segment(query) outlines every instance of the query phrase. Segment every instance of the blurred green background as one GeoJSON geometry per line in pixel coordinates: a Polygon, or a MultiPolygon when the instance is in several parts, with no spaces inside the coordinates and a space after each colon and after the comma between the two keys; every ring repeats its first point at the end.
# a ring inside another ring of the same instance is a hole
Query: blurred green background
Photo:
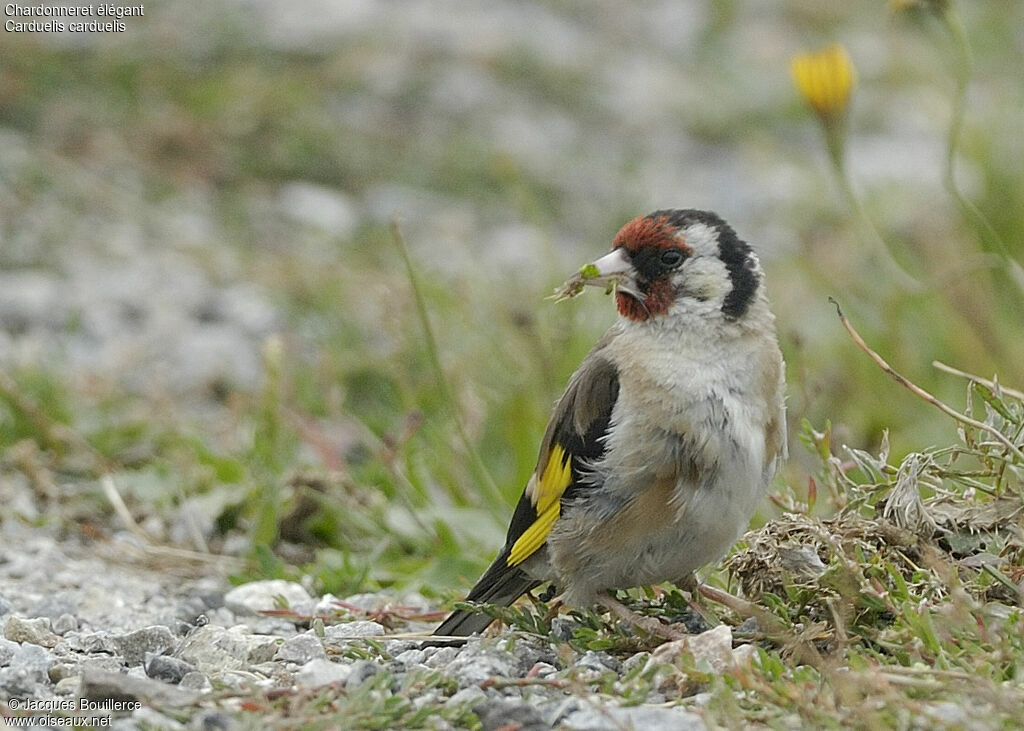
{"type": "Polygon", "coordinates": [[[625,220],[662,207],[714,209],[762,254],[788,366],[792,458],[777,488],[802,494],[813,466],[795,438],[804,419],[820,430],[830,421],[834,442],[874,450],[888,428],[895,456],[951,439],[951,424],[884,375],[848,339],[826,298],[835,297],[866,339],[899,371],[952,405],[962,407],[966,383],[933,369],[933,359],[1019,387],[1024,381],[1024,285],[1013,262],[1024,260],[1023,5],[993,1],[959,4],[956,26],[943,22],[942,3],[748,2],[454,2],[236,3],[172,1],[149,7],[118,34],[4,34],[0,68],[0,482],[8,519],[101,541],[120,528],[98,479],[110,473],[138,525],[153,542],[254,559],[246,575],[311,573],[336,594],[398,584],[455,597],[494,555],[512,505],[531,470],[551,405],[576,365],[615,316],[611,301],[596,294],[558,305],[545,299],[571,272],[602,253],[625,220]],[[860,79],[847,112],[845,149],[848,182],[864,215],[860,216],[831,168],[818,122],[789,79],[792,55],[835,42],[845,45],[860,79]],[[876,234],[920,286],[909,288],[872,255],[876,234]],[[951,124],[962,84],[963,131],[955,142],[955,190],[947,184],[951,124]],[[391,228],[398,221],[413,275],[391,228]]]}

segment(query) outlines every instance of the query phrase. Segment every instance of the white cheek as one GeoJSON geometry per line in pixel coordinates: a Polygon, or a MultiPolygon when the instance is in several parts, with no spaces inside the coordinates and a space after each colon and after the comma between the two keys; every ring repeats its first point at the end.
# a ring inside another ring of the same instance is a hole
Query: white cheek
{"type": "Polygon", "coordinates": [[[702,257],[693,260],[687,265],[682,273],[680,287],[684,295],[700,300],[720,303],[724,298],[728,289],[728,273],[723,262],[716,258],[706,258],[702,257]]]}

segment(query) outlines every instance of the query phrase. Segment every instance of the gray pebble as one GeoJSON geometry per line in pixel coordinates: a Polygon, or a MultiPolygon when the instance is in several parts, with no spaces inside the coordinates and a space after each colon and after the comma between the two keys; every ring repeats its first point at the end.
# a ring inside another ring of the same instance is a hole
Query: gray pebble
{"type": "Polygon", "coordinates": [[[146,675],[151,678],[178,685],[186,674],[195,671],[195,667],[181,659],[165,655],[147,653],[144,663],[146,675]]]}
{"type": "Polygon", "coordinates": [[[45,617],[26,619],[16,616],[10,616],[4,626],[4,637],[12,642],[28,643],[53,648],[61,639],[51,631],[51,622],[49,618],[45,617]]]}
{"type": "Polygon", "coordinates": [[[136,630],[126,634],[113,636],[113,641],[124,661],[127,666],[132,667],[142,664],[147,653],[162,654],[177,645],[177,640],[168,628],[162,625],[155,625],[136,630]]]}
{"type": "Polygon", "coordinates": [[[479,716],[483,731],[495,731],[499,729],[514,728],[520,731],[547,731],[551,728],[539,710],[532,705],[522,701],[506,700],[488,700],[473,707],[473,711],[479,716]]]}
{"type": "Polygon", "coordinates": [[[425,665],[432,668],[442,668],[447,666],[459,653],[461,648],[457,647],[433,647],[425,649],[426,656],[424,662],[425,665]]]}
{"type": "Polygon", "coordinates": [[[205,693],[212,690],[212,684],[208,677],[204,673],[197,671],[193,671],[185,674],[177,684],[182,688],[193,690],[205,693]]]}
{"type": "Polygon", "coordinates": [[[68,632],[77,630],[79,625],[77,617],[69,613],[64,613],[53,620],[52,625],[53,632],[58,635],[64,635],[68,632]]]}
{"type": "Polygon", "coordinates": [[[64,678],[54,684],[53,691],[56,696],[75,696],[79,695],[80,687],[81,683],[80,676],[76,675],[64,678]]]}
{"type": "Polygon", "coordinates": [[[586,651],[575,663],[575,667],[587,669],[599,672],[607,672],[609,671],[617,673],[621,668],[621,663],[606,652],[586,651]]]}
{"type": "Polygon", "coordinates": [[[42,685],[49,685],[48,670],[56,662],[51,653],[39,645],[23,643],[13,654],[7,666],[0,670],[0,687],[12,696],[34,697],[37,686],[42,685]]]}
{"type": "Polygon", "coordinates": [[[478,705],[487,699],[487,693],[478,686],[469,686],[458,691],[454,694],[446,701],[446,705],[454,706],[464,704],[478,705]]]}
{"type": "Polygon", "coordinates": [[[404,651],[392,659],[396,665],[403,668],[408,668],[417,665],[423,664],[426,659],[426,652],[421,649],[415,648],[404,651]]]}
{"type": "Polygon", "coordinates": [[[357,620],[351,622],[340,624],[331,625],[324,628],[324,635],[326,640],[334,640],[358,637],[379,636],[386,634],[385,628],[380,624],[376,622],[365,620],[357,620]]]}
{"type": "Polygon", "coordinates": [[[81,697],[96,702],[108,700],[130,702],[135,701],[157,705],[182,707],[193,704],[197,697],[194,692],[145,677],[134,677],[121,673],[116,673],[99,670],[85,670],[81,676],[81,697]]]}
{"type": "Polygon", "coordinates": [[[346,682],[346,688],[351,691],[357,688],[364,683],[378,674],[381,670],[380,666],[372,661],[368,660],[358,660],[350,666],[351,670],[350,674],[346,682]]]}
{"type": "Polygon", "coordinates": [[[573,631],[579,624],[575,621],[566,617],[556,617],[551,620],[551,635],[552,639],[563,642],[567,642],[572,639],[573,631]]]}
{"type": "Polygon", "coordinates": [[[8,665],[15,652],[19,649],[19,644],[4,638],[0,638],[0,667],[8,665]]]}
{"type": "Polygon", "coordinates": [[[756,617],[749,617],[733,629],[733,636],[745,636],[747,637],[755,635],[759,633],[761,629],[756,617]]]}
{"type": "Polygon", "coordinates": [[[622,729],[642,729],[646,731],[705,731],[707,727],[702,718],[695,714],[678,708],[650,706],[612,707],[603,707],[585,706],[567,716],[562,722],[561,727],[578,731],[608,731],[622,729]]]}
{"type": "Polygon", "coordinates": [[[315,635],[307,633],[289,638],[282,643],[274,656],[274,660],[303,664],[315,659],[327,659],[323,644],[315,635]]]}
{"type": "Polygon", "coordinates": [[[457,678],[460,687],[465,687],[471,685],[478,685],[496,677],[515,677],[518,664],[509,653],[495,647],[480,648],[479,645],[468,645],[464,650],[449,666],[447,672],[457,678]]]}
{"type": "Polygon", "coordinates": [[[89,632],[68,631],[63,638],[70,650],[86,654],[92,654],[103,653],[113,655],[118,654],[117,646],[112,635],[107,631],[89,632]]]}
{"type": "Polygon", "coordinates": [[[278,650],[279,641],[275,638],[251,634],[243,627],[233,627],[229,629],[217,626],[207,625],[196,630],[185,639],[175,652],[176,656],[195,666],[199,670],[205,672],[220,672],[226,670],[242,670],[249,665],[268,661],[272,659],[278,650]]]}
{"type": "Polygon", "coordinates": [[[317,687],[334,683],[346,683],[351,676],[352,667],[338,663],[332,662],[325,657],[310,660],[294,673],[295,684],[302,687],[317,687]]]}
{"type": "Polygon", "coordinates": [[[277,579],[243,584],[226,593],[223,598],[225,607],[236,614],[257,614],[261,612],[280,608],[282,604],[287,607],[303,602],[308,602],[311,598],[307,591],[298,583],[277,579]]]}

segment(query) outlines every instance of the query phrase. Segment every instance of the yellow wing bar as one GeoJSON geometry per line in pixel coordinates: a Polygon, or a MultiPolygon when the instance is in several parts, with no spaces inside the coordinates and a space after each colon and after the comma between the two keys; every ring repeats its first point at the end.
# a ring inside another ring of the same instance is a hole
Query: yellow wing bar
{"type": "Polygon", "coordinates": [[[556,443],[552,447],[548,461],[538,482],[533,497],[534,507],[538,517],[523,533],[512,546],[507,562],[508,566],[516,566],[524,561],[543,545],[553,525],[560,513],[560,499],[572,480],[571,461],[562,446],[556,443]]]}

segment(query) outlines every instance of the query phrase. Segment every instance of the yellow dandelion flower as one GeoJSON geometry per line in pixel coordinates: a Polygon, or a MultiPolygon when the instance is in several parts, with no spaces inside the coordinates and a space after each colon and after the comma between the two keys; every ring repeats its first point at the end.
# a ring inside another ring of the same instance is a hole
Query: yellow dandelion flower
{"type": "Polygon", "coordinates": [[[816,113],[826,122],[842,117],[846,109],[853,89],[856,83],[856,73],[852,62],[844,47],[839,44],[834,44],[815,52],[799,54],[793,57],[791,63],[791,72],[795,83],[799,91],[816,113]]]}

